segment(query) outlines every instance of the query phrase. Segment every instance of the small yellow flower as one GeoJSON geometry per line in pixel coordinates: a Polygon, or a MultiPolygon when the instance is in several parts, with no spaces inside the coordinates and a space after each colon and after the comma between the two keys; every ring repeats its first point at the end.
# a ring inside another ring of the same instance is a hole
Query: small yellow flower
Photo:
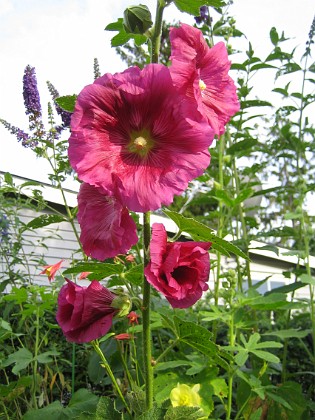
{"type": "Polygon", "coordinates": [[[201,399],[198,393],[200,389],[200,384],[196,384],[192,388],[185,384],[180,384],[178,383],[176,387],[171,390],[170,397],[171,402],[173,407],[181,406],[185,406],[194,407],[200,406],[201,402],[201,399]]]}

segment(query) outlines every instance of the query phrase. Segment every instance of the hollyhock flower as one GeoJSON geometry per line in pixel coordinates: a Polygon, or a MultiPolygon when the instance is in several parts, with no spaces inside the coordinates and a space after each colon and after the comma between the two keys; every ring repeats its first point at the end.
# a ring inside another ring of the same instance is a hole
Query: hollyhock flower
{"type": "Polygon", "coordinates": [[[186,308],[191,306],[201,298],[203,292],[209,288],[207,282],[209,278],[210,264],[208,251],[211,245],[211,242],[181,242],[167,243],[167,234],[164,225],[159,223],[154,223],[152,227],[152,237],[150,245],[150,262],[146,267],[144,272],[147,280],[154,288],[163,293],[173,308],[186,308]]]}
{"type": "Polygon", "coordinates": [[[48,276],[48,280],[51,281],[53,281],[55,277],[56,273],[61,267],[62,264],[64,260],[62,260],[57,263],[53,265],[47,265],[43,267],[45,269],[39,274],[45,274],[48,276]]]}
{"type": "Polygon", "coordinates": [[[186,24],[182,24],[179,28],[173,28],[170,30],[171,52],[171,58],[172,64],[170,69],[175,85],[179,88],[183,89],[188,97],[192,97],[197,101],[199,111],[207,118],[208,122],[215,132],[215,134],[220,135],[224,133],[226,124],[230,119],[240,108],[235,85],[232,79],[228,74],[230,67],[227,51],[224,43],[220,42],[211,48],[209,48],[203,36],[202,32],[198,29],[186,24]]]}
{"type": "Polygon", "coordinates": [[[127,317],[129,321],[129,325],[132,325],[140,323],[138,321],[139,316],[136,312],[132,311],[127,315],[127,317]]]}
{"type": "Polygon", "coordinates": [[[158,64],[150,64],[142,70],[136,67],[129,68],[124,72],[113,75],[107,74],[98,79],[91,85],[85,87],[78,97],[71,123],[71,136],[69,140],[69,157],[71,165],[77,172],[80,179],[90,184],[101,188],[119,199],[123,206],[127,206],[130,210],[143,212],[160,208],[162,204],[168,205],[172,202],[174,194],[181,194],[187,187],[189,181],[202,174],[211,161],[208,149],[214,138],[214,133],[195,107],[174,85],[168,68],[158,64]]]}
{"type": "Polygon", "coordinates": [[[126,252],[138,241],[136,224],[130,215],[127,209],[120,204],[120,202],[113,197],[109,196],[101,189],[82,182],[78,196],[78,212],[77,216],[81,229],[81,233],[80,238],[84,251],[87,255],[99,260],[104,260],[126,252]]]}
{"type": "Polygon", "coordinates": [[[170,397],[171,402],[173,407],[183,406],[194,407],[199,407],[201,404],[201,399],[198,393],[200,389],[200,384],[196,384],[192,387],[185,384],[180,384],[178,383],[176,387],[171,390],[170,397]]]}
{"type": "Polygon", "coordinates": [[[130,301],[128,297],[124,295],[117,295],[101,285],[98,281],[93,280],[88,287],[82,287],[67,279],[67,284],[62,287],[59,293],[58,300],[58,307],[56,317],[57,321],[68,341],[79,343],[89,342],[105,335],[111,328],[114,316],[124,315],[126,311],[129,311],[130,305],[130,301]]]}

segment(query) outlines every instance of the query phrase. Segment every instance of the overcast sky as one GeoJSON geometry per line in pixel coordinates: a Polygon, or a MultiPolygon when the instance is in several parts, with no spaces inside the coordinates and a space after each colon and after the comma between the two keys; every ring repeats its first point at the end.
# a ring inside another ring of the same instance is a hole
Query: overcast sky
{"type": "MultiPolygon", "coordinates": [[[[52,81],[61,94],[77,93],[86,85],[93,82],[93,58],[98,57],[102,73],[122,71],[126,68],[109,44],[113,33],[104,31],[105,26],[121,17],[126,7],[137,2],[122,0],[0,0],[0,117],[23,129],[27,129],[28,120],[24,113],[22,90],[22,81],[24,69],[28,63],[36,69],[42,105],[45,113],[47,102],[50,98],[46,86],[46,80],[52,81]]],[[[263,58],[270,52],[269,30],[273,26],[293,39],[288,43],[293,47],[298,45],[301,56],[315,11],[315,0],[236,0],[230,10],[237,20],[237,28],[244,32],[252,43],[257,55],[263,58]]],[[[0,125],[0,170],[34,179],[45,180],[48,167],[43,160],[35,158],[31,151],[23,147],[0,125]]],[[[187,15],[181,15],[173,5],[166,10],[165,17],[168,21],[179,20],[188,23],[193,23],[193,18],[187,15]]],[[[270,88],[257,81],[257,91],[264,94],[266,99],[270,98],[270,88]]],[[[154,14],[156,1],[152,0],[142,0],[138,2],[148,5],[154,14]]],[[[244,37],[241,45],[245,46],[247,42],[244,37]]]]}

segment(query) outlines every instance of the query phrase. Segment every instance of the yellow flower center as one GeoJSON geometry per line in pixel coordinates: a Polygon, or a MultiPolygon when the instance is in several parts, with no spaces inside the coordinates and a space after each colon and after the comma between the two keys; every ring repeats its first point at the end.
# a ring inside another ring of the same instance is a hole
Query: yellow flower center
{"type": "Polygon", "coordinates": [[[200,79],[199,82],[199,87],[201,91],[204,91],[205,90],[207,86],[206,85],[202,79],[200,79]]]}
{"type": "Polygon", "coordinates": [[[145,157],[152,148],[154,143],[148,131],[147,130],[143,130],[140,132],[135,132],[131,133],[131,138],[127,148],[129,152],[135,153],[142,157],[145,157]]]}

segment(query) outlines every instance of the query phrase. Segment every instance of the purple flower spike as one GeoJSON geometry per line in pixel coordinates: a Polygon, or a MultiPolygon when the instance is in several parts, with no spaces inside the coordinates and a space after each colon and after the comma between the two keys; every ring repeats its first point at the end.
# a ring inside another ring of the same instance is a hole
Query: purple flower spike
{"type": "Polygon", "coordinates": [[[201,6],[200,9],[200,16],[198,16],[194,17],[195,20],[197,24],[201,24],[202,22],[206,22],[209,16],[208,15],[208,7],[206,6],[201,6]]]}
{"type": "Polygon", "coordinates": [[[26,115],[34,115],[35,118],[41,116],[41,109],[40,98],[37,86],[37,81],[36,77],[35,68],[28,65],[25,69],[23,79],[23,92],[24,102],[26,110],[26,115]]]}

